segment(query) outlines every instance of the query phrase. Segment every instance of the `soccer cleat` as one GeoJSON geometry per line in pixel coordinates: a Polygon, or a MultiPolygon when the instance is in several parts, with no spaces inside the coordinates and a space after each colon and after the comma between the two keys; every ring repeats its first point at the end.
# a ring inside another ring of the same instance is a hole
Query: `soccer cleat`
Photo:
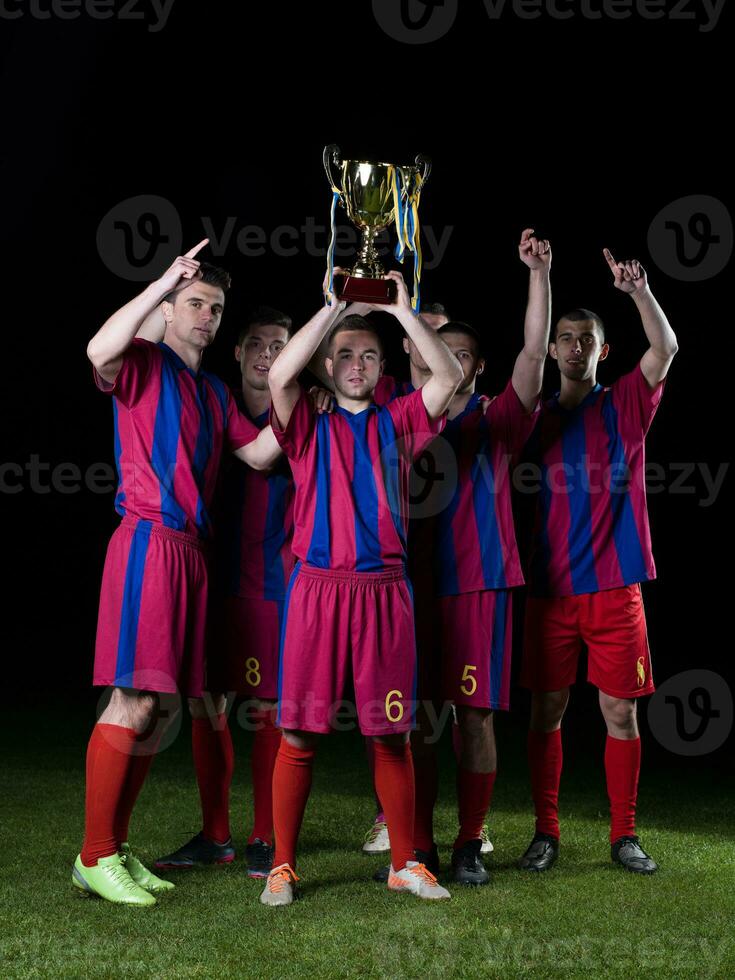
{"type": "Polygon", "coordinates": [[[558,857],[559,851],[559,840],[551,835],[540,833],[536,833],[526,851],[519,861],[519,865],[521,869],[537,872],[543,872],[552,867],[558,857]]]}
{"type": "Polygon", "coordinates": [[[260,897],[260,902],[265,905],[272,906],[283,906],[291,904],[296,897],[295,883],[299,880],[292,868],[287,864],[282,864],[272,870],[268,876],[265,888],[260,897]]]}
{"type": "Polygon", "coordinates": [[[390,851],[390,843],[387,825],[384,821],[375,821],[366,835],[362,850],[365,853],[383,853],[390,851]]]}
{"type": "Polygon", "coordinates": [[[650,875],[658,871],[658,866],[643,849],[640,845],[639,838],[635,835],[627,835],[617,839],[611,846],[611,857],[614,863],[618,863],[631,872],[639,874],[650,875]]]}
{"type": "MultiPolygon", "coordinates": [[[[418,863],[423,864],[436,878],[440,868],[438,852],[436,843],[434,843],[430,852],[415,849],[415,855],[418,863]]],[[[378,869],[373,875],[373,880],[380,883],[387,883],[390,871],[390,866],[385,866],[378,869]]]]}
{"type": "Polygon", "coordinates": [[[161,879],[148,870],[136,856],[131,852],[129,844],[126,842],[121,844],[120,851],[122,862],[130,876],[137,885],[154,895],[162,894],[174,889],[175,885],[171,882],[161,879]]]}
{"type": "Polygon", "coordinates": [[[203,833],[199,832],[198,834],[176,851],[158,859],[154,862],[154,866],[159,869],[189,869],[194,867],[232,863],[235,857],[235,851],[233,847],[231,838],[221,845],[204,837],[203,833]]]}
{"type": "Polygon", "coordinates": [[[155,897],[136,883],[128,872],[120,855],[116,853],[108,857],[100,858],[96,866],[86,867],[81,860],[81,855],[77,856],[73,867],[72,884],[85,895],[95,895],[113,903],[132,906],[145,907],[157,904],[155,897]]]}
{"type": "Polygon", "coordinates": [[[490,877],[480,858],[481,848],[481,839],[475,839],[467,842],[453,851],[451,864],[454,881],[464,885],[484,885],[489,882],[490,877]]]}
{"type": "Polygon", "coordinates": [[[450,894],[446,889],[439,885],[436,878],[423,864],[410,860],[403,869],[396,872],[391,865],[387,885],[389,890],[399,892],[408,892],[424,899],[435,900],[451,898],[450,894]]]}
{"type": "Polygon", "coordinates": [[[259,838],[255,838],[253,842],[247,845],[245,851],[245,857],[248,876],[254,878],[266,878],[270,872],[272,867],[274,852],[273,846],[259,838]]]}
{"type": "Polygon", "coordinates": [[[483,824],[480,837],[481,845],[480,853],[484,855],[493,852],[494,848],[493,844],[489,836],[489,829],[487,824],[483,824]]]}

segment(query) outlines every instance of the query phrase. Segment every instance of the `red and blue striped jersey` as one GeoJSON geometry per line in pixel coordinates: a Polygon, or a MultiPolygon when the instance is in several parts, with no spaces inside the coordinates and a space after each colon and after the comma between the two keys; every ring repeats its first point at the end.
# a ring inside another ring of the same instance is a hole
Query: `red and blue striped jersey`
{"type": "Polygon", "coordinates": [[[462,413],[448,420],[441,438],[449,443],[456,459],[456,481],[452,495],[437,517],[435,558],[437,595],[453,595],[491,589],[506,589],[524,584],[514,527],[511,496],[511,468],[532,432],[540,412],[527,413],[510,380],[503,392],[492,400],[474,393],[462,413]]]}
{"type": "Polygon", "coordinates": [[[114,384],[109,384],[95,372],[95,381],[100,390],[113,395],[115,456],[119,482],[114,506],[121,516],[131,516],[203,538],[210,537],[212,524],[210,510],[217,483],[223,449],[236,449],[254,440],[259,430],[239,412],[228,388],[218,377],[201,370],[195,374],[168,345],[135,339],[124,355],[122,366],[114,384]]]}
{"type": "Polygon", "coordinates": [[[377,405],[385,405],[394,399],[411,393],[415,390],[411,381],[399,382],[393,377],[388,375],[382,375],[379,379],[373,394],[373,399],[377,405]]]}
{"type": "Polygon", "coordinates": [[[529,581],[531,593],[540,596],[578,595],[612,589],[655,578],[645,487],[645,437],[662,397],[664,382],[650,389],[639,365],[606,389],[598,384],[575,409],[567,410],[559,405],[558,394],[544,405],[539,424],[528,445],[526,457],[539,467],[540,487],[531,554],[529,581]]]}
{"type": "MultiPolygon", "coordinates": [[[[294,485],[288,461],[282,457],[273,469],[267,473],[254,470],[233,456],[231,463],[226,464],[216,525],[218,583],[227,595],[274,600],[284,600],[293,564],[292,552],[294,485]]],[[[255,418],[249,416],[240,392],[232,392],[237,405],[260,431],[269,424],[268,411],[255,418]]]]}
{"type": "Polygon", "coordinates": [[[431,420],[426,411],[420,391],[393,400],[386,407],[373,404],[355,415],[336,405],[332,413],[315,414],[309,395],[302,391],[285,430],[281,429],[274,411],[270,411],[273,431],[290,462],[296,485],[293,550],[299,560],[320,568],[349,571],[374,572],[405,564],[409,473],[413,460],[441,430],[445,419],[431,420]]]}

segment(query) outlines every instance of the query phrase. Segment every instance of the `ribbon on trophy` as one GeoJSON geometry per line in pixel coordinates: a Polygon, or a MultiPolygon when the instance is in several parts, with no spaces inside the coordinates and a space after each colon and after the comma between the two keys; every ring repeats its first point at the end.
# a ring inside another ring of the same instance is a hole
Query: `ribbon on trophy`
{"type": "Polygon", "coordinates": [[[420,306],[420,286],[422,263],[422,256],[420,240],[420,230],[418,213],[421,191],[424,180],[420,172],[414,175],[414,187],[406,186],[405,177],[401,168],[393,168],[392,178],[397,240],[394,254],[397,261],[403,264],[406,248],[414,254],[414,287],[411,303],[414,313],[418,313],[420,306]],[[399,187],[399,173],[401,186],[399,187]],[[405,206],[403,200],[405,195],[405,206]]]}
{"type": "Polygon", "coordinates": [[[327,288],[325,291],[325,305],[329,305],[334,294],[334,256],[336,244],[336,207],[341,195],[340,190],[330,181],[333,196],[332,200],[330,218],[330,239],[327,254],[327,288]]]}

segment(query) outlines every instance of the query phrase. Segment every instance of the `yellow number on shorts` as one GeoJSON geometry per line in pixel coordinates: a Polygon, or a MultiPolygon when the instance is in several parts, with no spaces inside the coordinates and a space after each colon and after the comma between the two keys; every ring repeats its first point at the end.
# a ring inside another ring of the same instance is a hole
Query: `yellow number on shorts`
{"type": "Polygon", "coordinates": [[[399,699],[402,699],[403,695],[399,690],[392,690],[386,695],[385,705],[386,715],[389,721],[393,723],[399,722],[402,718],[404,714],[404,709],[399,699]],[[391,699],[395,696],[394,700],[391,699]]]}
{"type": "Polygon", "coordinates": [[[255,658],[252,657],[247,659],[245,664],[246,670],[246,681],[249,686],[253,687],[257,687],[261,682],[260,666],[259,661],[255,658]]]}
{"type": "Polygon", "coordinates": [[[466,696],[470,697],[477,691],[477,681],[475,677],[471,672],[477,670],[476,666],[470,665],[465,665],[463,674],[461,679],[463,682],[467,681],[471,684],[471,688],[468,690],[463,683],[460,687],[460,691],[466,696]]]}

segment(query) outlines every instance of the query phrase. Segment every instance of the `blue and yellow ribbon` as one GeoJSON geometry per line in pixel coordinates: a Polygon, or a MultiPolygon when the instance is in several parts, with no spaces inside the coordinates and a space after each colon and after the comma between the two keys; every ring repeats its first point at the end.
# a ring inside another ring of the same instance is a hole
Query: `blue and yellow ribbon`
{"type": "Polygon", "coordinates": [[[330,219],[330,240],[327,253],[327,278],[328,284],[325,293],[325,305],[329,305],[332,299],[334,291],[334,255],[336,243],[336,207],[340,197],[340,191],[332,184],[333,197],[332,201],[330,219]]]}

